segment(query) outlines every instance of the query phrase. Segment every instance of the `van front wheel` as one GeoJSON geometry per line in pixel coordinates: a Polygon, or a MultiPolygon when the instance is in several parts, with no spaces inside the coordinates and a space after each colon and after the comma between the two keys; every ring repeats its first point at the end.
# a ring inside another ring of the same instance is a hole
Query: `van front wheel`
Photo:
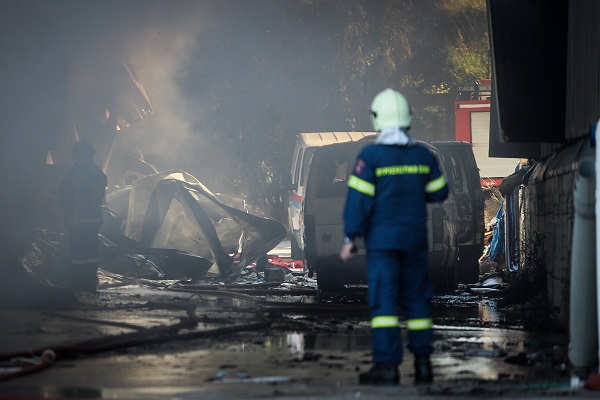
{"type": "Polygon", "coordinates": [[[344,282],[340,278],[340,274],[335,272],[333,268],[319,268],[316,272],[316,276],[318,288],[319,291],[323,293],[334,293],[341,292],[344,287],[344,282]]]}

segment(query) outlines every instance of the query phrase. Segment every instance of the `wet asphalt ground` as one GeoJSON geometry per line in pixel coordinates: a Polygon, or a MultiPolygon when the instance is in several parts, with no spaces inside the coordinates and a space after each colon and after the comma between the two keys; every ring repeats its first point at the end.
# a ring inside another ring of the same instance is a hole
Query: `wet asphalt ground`
{"type": "Polygon", "coordinates": [[[597,398],[599,392],[572,386],[572,375],[567,358],[568,341],[563,331],[532,326],[534,316],[521,308],[501,307],[502,293],[494,290],[475,293],[464,290],[436,297],[434,310],[435,350],[432,360],[436,377],[432,385],[414,386],[411,354],[407,353],[401,368],[401,385],[393,387],[359,386],[357,374],[370,368],[370,335],[364,294],[359,289],[340,298],[319,298],[314,290],[315,282],[305,277],[288,277],[288,283],[253,284],[252,291],[246,285],[174,285],[169,282],[152,283],[140,281],[116,284],[108,277],[101,277],[100,291],[94,294],[77,293],[77,303],[65,308],[40,311],[1,310],[0,353],[2,357],[0,381],[0,399],[74,398],[149,399],[206,399],[275,398],[279,399],[486,398],[597,398]]]}

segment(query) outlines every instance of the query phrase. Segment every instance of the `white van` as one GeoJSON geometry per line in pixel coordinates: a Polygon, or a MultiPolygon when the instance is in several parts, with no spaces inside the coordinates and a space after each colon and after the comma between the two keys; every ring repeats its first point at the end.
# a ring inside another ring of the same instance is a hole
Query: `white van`
{"type": "MultiPolygon", "coordinates": [[[[351,175],[357,155],[364,146],[375,139],[376,132],[320,132],[316,133],[302,133],[298,136],[292,162],[291,175],[292,188],[289,195],[288,215],[291,234],[291,258],[302,260],[310,275],[316,273],[319,290],[329,292],[338,291],[345,285],[366,284],[365,251],[363,244],[358,242],[359,251],[350,261],[342,264],[338,257],[344,236],[342,216],[347,188],[347,179],[351,175]]],[[[471,283],[479,278],[479,258],[483,253],[484,215],[483,195],[477,167],[470,144],[463,142],[430,142],[425,144],[437,157],[450,187],[450,196],[445,202],[428,204],[429,241],[429,269],[436,286],[440,290],[456,287],[458,282],[471,283]]]]}

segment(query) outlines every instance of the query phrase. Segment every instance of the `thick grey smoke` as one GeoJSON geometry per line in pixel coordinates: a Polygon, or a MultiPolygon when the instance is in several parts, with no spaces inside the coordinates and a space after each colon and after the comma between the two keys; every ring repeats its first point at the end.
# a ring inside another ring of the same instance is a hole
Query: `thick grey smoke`
{"type": "Polygon", "coordinates": [[[140,148],[146,154],[146,159],[155,162],[160,169],[172,169],[185,168],[194,162],[190,160],[194,154],[189,154],[190,142],[202,142],[200,133],[194,131],[196,122],[202,118],[205,108],[198,103],[198,99],[193,101],[185,96],[182,85],[183,75],[193,60],[191,59],[196,39],[201,32],[209,27],[212,21],[209,8],[204,2],[182,1],[174,1],[167,4],[163,2],[152,3],[149,9],[146,4],[143,18],[123,34],[123,48],[149,98],[154,110],[154,115],[149,119],[124,130],[117,139],[117,145],[140,148]]]}

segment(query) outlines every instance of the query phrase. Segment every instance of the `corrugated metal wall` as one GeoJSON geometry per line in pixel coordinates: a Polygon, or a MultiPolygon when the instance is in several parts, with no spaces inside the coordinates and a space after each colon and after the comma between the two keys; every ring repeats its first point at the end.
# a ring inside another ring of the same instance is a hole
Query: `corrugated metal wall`
{"type": "Polygon", "coordinates": [[[566,325],[568,323],[573,217],[573,187],[579,162],[582,158],[594,155],[589,138],[583,138],[557,152],[541,163],[536,165],[527,185],[523,190],[521,245],[522,268],[541,268],[545,270],[549,304],[556,309],[558,321],[566,325]]]}

